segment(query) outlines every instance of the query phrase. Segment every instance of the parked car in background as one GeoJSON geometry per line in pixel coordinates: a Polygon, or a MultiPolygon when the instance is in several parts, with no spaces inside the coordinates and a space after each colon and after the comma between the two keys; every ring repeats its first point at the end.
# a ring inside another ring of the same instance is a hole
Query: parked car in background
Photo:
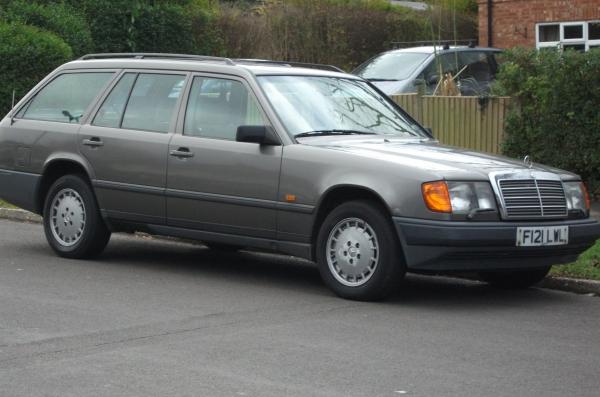
{"type": "Polygon", "coordinates": [[[462,95],[469,96],[480,96],[489,94],[492,83],[498,70],[498,64],[497,55],[502,51],[494,48],[484,48],[465,46],[446,46],[442,47],[426,46],[393,50],[377,55],[359,66],[352,73],[370,81],[388,95],[394,95],[419,91],[417,85],[421,83],[425,84],[425,93],[432,94],[440,82],[440,71],[442,76],[449,73],[454,77],[460,72],[455,81],[462,95]]]}
{"type": "Polygon", "coordinates": [[[579,176],[549,167],[440,145],[429,133],[387,97],[361,78],[326,67],[312,69],[274,62],[159,54],[90,55],[59,67],[24,97],[0,123],[0,198],[42,215],[47,242],[58,255],[69,258],[90,258],[102,252],[113,232],[142,232],[201,240],[210,247],[229,246],[279,252],[315,261],[327,286],[344,298],[367,300],[382,298],[392,292],[407,271],[435,273],[463,271],[478,272],[483,280],[504,288],[524,288],[542,279],[553,264],[571,262],[600,236],[600,225],[589,217],[589,199],[579,176]]]}

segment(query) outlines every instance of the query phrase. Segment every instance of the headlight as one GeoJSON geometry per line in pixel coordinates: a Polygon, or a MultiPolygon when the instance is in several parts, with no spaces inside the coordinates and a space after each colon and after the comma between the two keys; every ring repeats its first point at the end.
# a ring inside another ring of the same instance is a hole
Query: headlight
{"type": "Polygon", "coordinates": [[[496,209],[496,203],[490,184],[487,182],[448,182],[447,181],[452,208],[452,212],[458,214],[467,214],[476,209],[487,210],[492,210],[496,209]]]}
{"type": "Polygon", "coordinates": [[[488,182],[454,182],[436,181],[422,184],[422,191],[425,202],[429,209],[436,212],[442,212],[458,214],[468,214],[475,210],[496,210],[496,203],[492,189],[488,182]]]}
{"type": "Polygon", "coordinates": [[[589,197],[585,185],[581,182],[565,182],[563,183],[568,210],[580,210],[586,213],[589,209],[590,205],[589,197]]]}

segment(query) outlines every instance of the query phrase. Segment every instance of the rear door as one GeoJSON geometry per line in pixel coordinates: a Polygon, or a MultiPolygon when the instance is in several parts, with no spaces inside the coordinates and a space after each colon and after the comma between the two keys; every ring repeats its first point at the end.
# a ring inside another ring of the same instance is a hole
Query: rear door
{"type": "Polygon", "coordinates": [[[90,163],[95,174],[93,182],[100,207],[109,218],[146,223],[164,224],[166,219],[165,198],[167,157],[168,145],[175,123],[176,113],[187,74],[181,73],[138,71],[125,71],[101,105],[90,124],[83,126],[79,138],[80,151],[90,163]]]}
{"type": "Polygon", "coordinates": [[[169,147],[167,196],[168,224],[172,226],[198,229],[211,232],[266,238],[276,238],[276,206],[282,150],[282,146],[269,146],[236,141],[236,130],[241,125],[268,125],[267,120],[260,108],[255,97],[244,80],[231,77],[195,75],[185,101],[187,105],[182,123],[182,134],[174,135],[169,147]]]}

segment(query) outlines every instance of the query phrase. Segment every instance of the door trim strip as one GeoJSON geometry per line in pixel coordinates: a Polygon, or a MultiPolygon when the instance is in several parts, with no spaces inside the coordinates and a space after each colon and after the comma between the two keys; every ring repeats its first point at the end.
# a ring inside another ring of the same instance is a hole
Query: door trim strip
{"type": "Polygon", "coordinates": [[[184,190],[170,189],[143,185],[139,185],[101,180],[94,180],[92,183],[94,187],[105,189],[109,189],[156,195],[162,195],[171,198],[176,198],[205,201],[260,208],[273,209],[291,212],[295,212],[307,214],[312,214],[315,208],[314,206],[310,205],[283,202],[268,200],[226,195],[211,193],[197,192],[184,190]]]}

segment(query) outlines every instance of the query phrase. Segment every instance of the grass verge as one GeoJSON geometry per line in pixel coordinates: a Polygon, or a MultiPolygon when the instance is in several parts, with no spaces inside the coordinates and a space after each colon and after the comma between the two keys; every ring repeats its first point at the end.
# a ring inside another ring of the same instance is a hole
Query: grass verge
{"type": "Polygon", "coordinates": [[[600,280],[600,239],[592,247],[580,255],[580,256],[576,262],[566,265],[554,266],[551,272],[551,275],[555,276],[594,280],[600,280]]]}
{"type": "Polygon", "coordinates": [[[18,208],[6,202],[2,200],[0,200],[0,208],[9,208],[13,209],[18,208]]]}

